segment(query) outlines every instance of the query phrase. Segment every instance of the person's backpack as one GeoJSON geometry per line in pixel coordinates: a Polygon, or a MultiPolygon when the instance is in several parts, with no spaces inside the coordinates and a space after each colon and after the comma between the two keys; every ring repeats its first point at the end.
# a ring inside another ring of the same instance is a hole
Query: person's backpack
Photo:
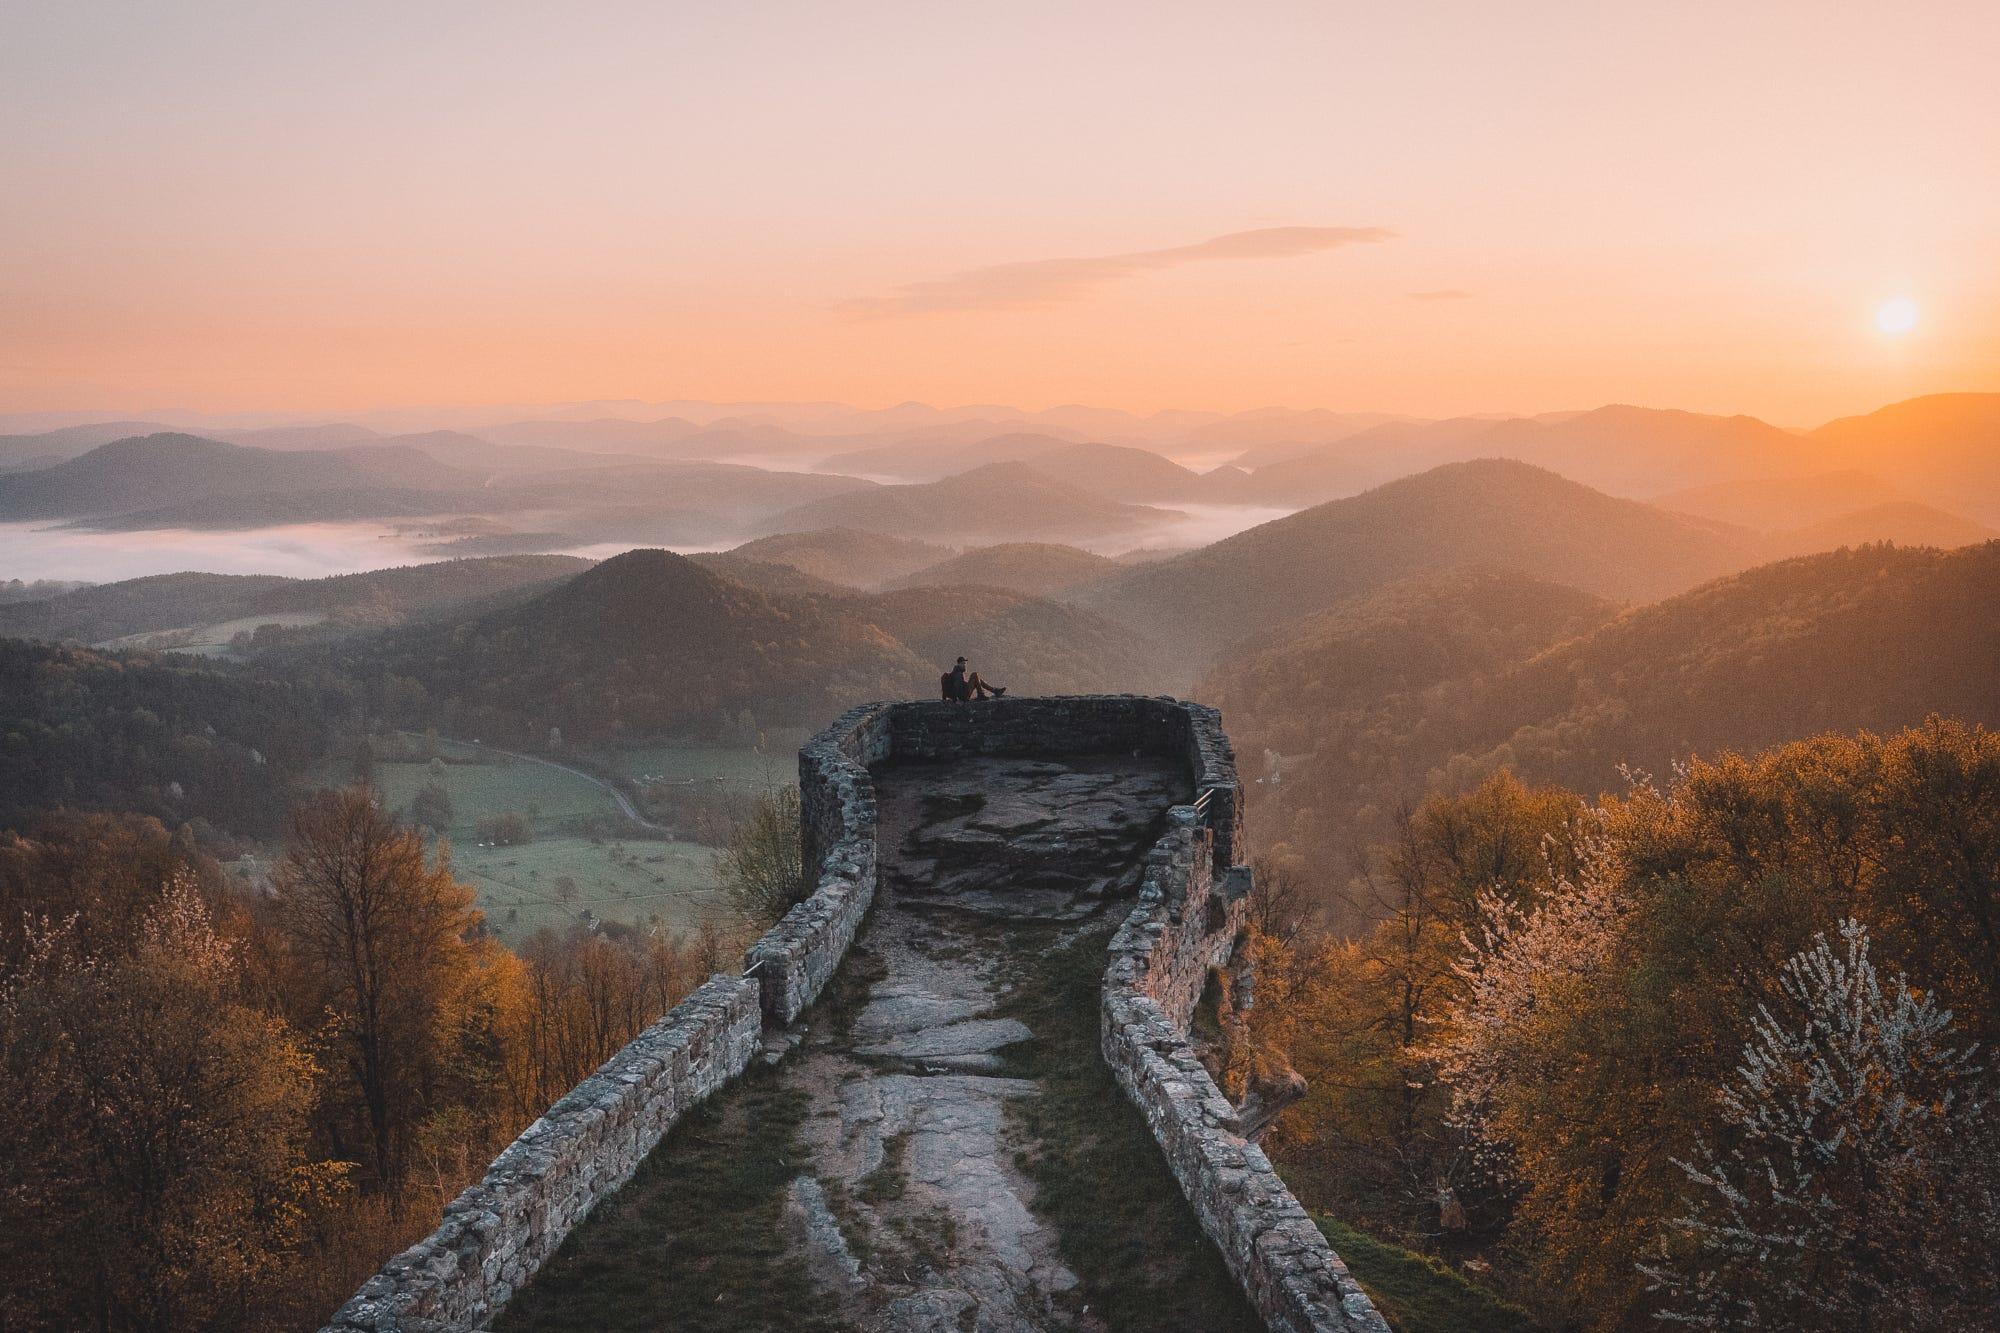
{"type": "Polygon", "coordinates": [[[957,696],[952,673],[948,671],[941,675],[941,700],[946,701],[956,701],[957,696]]]}

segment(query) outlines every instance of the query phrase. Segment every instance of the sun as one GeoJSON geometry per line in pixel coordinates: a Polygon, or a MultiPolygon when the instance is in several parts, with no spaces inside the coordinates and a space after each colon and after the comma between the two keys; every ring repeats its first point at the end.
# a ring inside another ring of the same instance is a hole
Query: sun
{"type": "Polygon", "coordinates": [[[1909,332],[1917,323],[1919,312],[1914,301],[1906,297],[1897,297],[1884,302],[1875,313],[1875,324],[1882,333],[1895,336],[1909,332]]]}

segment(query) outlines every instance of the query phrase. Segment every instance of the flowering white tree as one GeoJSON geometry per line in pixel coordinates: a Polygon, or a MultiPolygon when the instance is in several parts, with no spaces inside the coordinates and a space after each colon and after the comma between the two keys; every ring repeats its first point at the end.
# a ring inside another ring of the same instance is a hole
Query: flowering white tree
{"type": "Polygon", "coordinates": [[[1505,1176],[1509,1127],[1494,1119],[1495,1093],[1502,1085],[1521,1080],[1552,1053],[1539,1039],[1537,1020],[1557,1007],[1564,994],[1593,980],[1606,964],[1628,906],[1612,868],[1613,852],[1599,818],[1589,812],[1575,836],[1576,875],[1554,875],[1548,892],[1527,908],[1495,890],[1481,893],[1479,903],[1481,923],[1477,937],[1467,936],[1463,955],[1453,969],[1461,986],[1425,1052],[1452,1091],[1454,1121],[1473,1135],[1483,1164],[1495,1175],[1505,1176]]]}
{"type": "Polygon", "coordinates": [[[1995,1124],[1974,1047],[1953,1043],[1951,1013],[1897,975],[1882,977],[1871,960],[1866,928],[1847,919],[1837,944],[1822,935],[1784,965],[1779,981],[1786,1013],[1760,1007],[1737,1069],[1718,1094],[1720,1151],[1704,1144],[1695,1162],[1676,1161],[1695,1189],[1663,1261],[1641,1265],[1666,1321],[1716,1328],[1992,1327],[1995,1293],[1984,1250],[1995,1241],[1995,1124]]]}

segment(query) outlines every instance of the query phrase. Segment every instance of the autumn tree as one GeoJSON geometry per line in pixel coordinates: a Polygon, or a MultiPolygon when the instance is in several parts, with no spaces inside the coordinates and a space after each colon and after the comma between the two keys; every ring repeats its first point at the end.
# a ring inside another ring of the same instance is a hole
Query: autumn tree
{"type": "Polygon", "coordinates": [[[450,1080],[464,1073],[467,1054],[492,1040],[484,1029],[496,1019],[493,991],[504,957],[483,935],[471,888],[456,881],[443,854],[432,861],[421,838],[380,809],[366,788],[320,792],[295,811],[289,845],[275,875],[275,916],[297,974],[292,1000],[301,1015],[322,1015],[334,1081],[347,1115],[335,1115],[330,1126],[336,1145],[365,1164],[374,1180],[391,1184],[400,1178],[410,1134],[427,1113],[443,1102],[450,1080]]]}
{"type": "Polygon", "coordinates": [[[143,1329],[265,1327],[283,1280],[297,1269],[308,1226],[343,1183],[340,1164],[312,1160],[307,1121],[314,1102],[314,1063],[285,1024],[244,1004],[239,946],[219,932],[192,876],[184,871],[166,883],[122,944],[90,943],[75,917],[32,927],[16,964],[0,974],[0,1136],[9,1144],[7,1185],[0,1192],[0,1325],[10,1328],[143,1329]]]}
{"type": "Polygon", "coordinates": [[[1530,901],[1570,867],[1582,802],[1556,788],[1530,789],[1509,774],[1499,774],[1464,795],[1434,797],[1395,819],[1396,838],[1365,861],[1350,897],[1354,915],[1377,923],[1356,940],[1309,936],[1289,943],[1260,935],[1260,975],[1265,978],[1254,1021],[1307,1079],[1308,1097],[1282,1120],[1275,1146],[1286,1166],[1310,1172],[1348,1212],[1412,1240],[1464,1229],[1477,1220],[1480,1179],[1461,1133],[1448,1123],[1449,1101],[1424,1048],[1455,984],[1454,969],[1466,931],[1477,924],[1481,894],[1498,891],[1510,902],[1530,901]]]}
{"type": "Polygon", "coordinates": [[[1688,1181],[1677,1163],[1697,1159],[1698,1140],[1763,1014],[1785,1011],[1787,963],[1832,922],[1851,916],[1867,928],[1912,984],[1948,1004],[1974,1037],[1991,1033],[1997,1001],[1979,949],[1981,913],[2000,883],[1993,772],[2000,763],[2000,738],[1981,729],[1938,721],[1891,738],[1820,736],[1749,757],[1726,755],[1691,763],[1664,789],[1645,783],[1603,805],[1579,868],[1528,904],[1492,894],[1432,1050],[1462,1119],[1503,1160],[1517,1191],[1514,1236],[1533,1257],[1551,1303],[1590,1325],[1609,1328],[1642,1316],[1654,1302],[1638,1267],[1668,1248],[1688,1181]]]}

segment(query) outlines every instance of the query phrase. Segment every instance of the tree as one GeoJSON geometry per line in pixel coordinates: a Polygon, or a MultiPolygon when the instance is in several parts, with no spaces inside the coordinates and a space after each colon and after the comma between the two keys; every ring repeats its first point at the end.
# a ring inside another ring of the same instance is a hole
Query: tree
{"type": "Polygon", "coordinates": [[[508,811],[479,821],[475,828],[480,841],[501,847],[524,845],[532,840],[532,829],[528,820],[520,813],[508,811]]]}
{"type": "MultiPolygon", "coordinates": [[[[1857,919],[1918,989],[1951,1007],[1969,1038],[1990,1039],[2000,1006],[1981,947],[1980,915],[2000,880],[1999,735],[1936,720],[1886,740],[1869,735],[1812,737],[1750,757],[1727,754],[1686,764],[1664,790],[1644,781],[1599,806],[1576,868],[1527,904],[1489,894],[1429,1052],[1452,1091],[1455,1112],[1503,1168],[1515,1202],[1511,1230],[1525,1239],[1549,1304],[1594,1327],[1619,1327],[1658,1303],[1638,1267],[1674,1250],[1688,1178],[1677,1162],[1699,1161],[1718,1095],[1764,1014],[1787,1011],[1787,961],[1809,948],[1828,920],[1857,919]]],[[[1951,1225],[1948,1214],[1910,1204],[1910,1227],[1930,1233],[1951,1225]]]]}
{"type": "MultiPolygon", "coordinates": [[[[441,1088],[457,1028],[478,997],[480,971],[492,963],[493,945],[476,937],[480,923],[472,891],[455,880],[446,861],[430,862],[421,839],[383,812],[364,788],[320,792],[295,811],[290,842],[276,873],[276,918],[301,975],[294,1002],[305,1001],[305,1012],[326,1014],[328,1047],[337,1055],[337,1078],[352,1105],[360,1139],[353,1145],[378,1181],[398,1180],[408,1135],[441,1088]]],[[[349,1140],[341,1125],[336,1141],[349,1140]]]]}
{"type": "Polygon", "coordinates": [[[191,873],[172,878],[119,945],[89,946],[73,919],[33,929],[19,965],[0,977],[0,1133],[8,1145],[8,1184],[0,1193],[0,1324],[13,1328],[165,1329],[267,1326],[256,1312],[297,1265],[306,1227],[342,1184],[343,1165],[312,1159],[307,1142],[316,1067],[287,1025],[245,1005],[239,946],[219,933],[191,873]]]}
{"type": "Polygon", "coordinates": [[[409,807],[410,820],[419,827],[435,833],[442,833],[450,826],[454,815],[454,807],[448,792],[440,782],[432,781],[416,794],[409,807]]]}
{"type": "Polygon", "coordinates": [[[735,831],[728,846],[715,854],[713,866],[732,902],[750,921],[774,922],[807,895],[802,848],[799,789],[787,786],[768,790],[759,800],[744,823],[735,831]]]}
{"type": "MultiPolygon", "coordinates": [[[[1510,903],[1532,902],[1573,865],[1582,804],[1573,794],[1552,788],[1534,789],[1503,773],[1461,796],[1438,796],[1397,815],[1395,840],[1364,861],[1354,899],[1355,915],[1377,923],[1356,940],[1274,938],[1257,929],[1261,997],[1251,1018],[1266,1043],[1286,1051],[1308,1083],[1307,1097],[1280,1122],[1274,1149],[1282,1161],[1328,1183],[1342,1212],[1413,1241],[1498,1221],[1504,1210],[1480,1205],[1495,1202],[1463,1127],[1452,1124],[1450,1090],[1439,1083],[1428,1046],[1456,985],[1454,969],[1466,932],[1478,926],[1482,892],[1510,903]]],[[[1272,913],[1252,899],[1253,928],[1272,913]]]]}
{"type": "Polygon", "coordinates": [[[1867,929],[1852,919],[1841,923],[1839,948],[1822,935],[1783,966],[1781,1009],[1760,1008],[1737,1068],[1716,1097],[1719,1116],[1694,1161],[1676,1161],[1694,1189],[1666,1262],[1640,1266],[1664,1301],[1663,1318],[1696,1326],[1751,1329],[1984,1328],[2000,1303],[2000,1281],[1989,1260],[2000,1240],[2000,1164],[1991,1089],[1970,1048],[1953,1040],[1951,1013],[1900,975],[1882,978],[1870,957],[1867,929]]]}

